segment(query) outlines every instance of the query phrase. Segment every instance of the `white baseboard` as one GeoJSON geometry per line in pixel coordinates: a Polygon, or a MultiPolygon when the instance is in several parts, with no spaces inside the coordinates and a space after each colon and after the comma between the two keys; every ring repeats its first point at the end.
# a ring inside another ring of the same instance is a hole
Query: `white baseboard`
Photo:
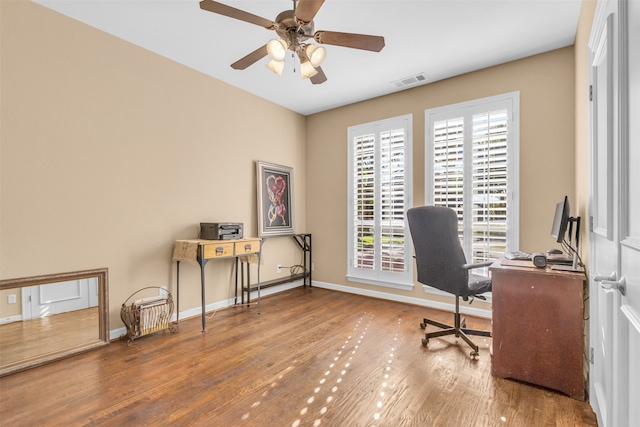
{"type": "Polygon", "coordinates": [[[117,329],[113,329],[109,331],[109,339],[110,341],[121,338],[122,337],[127,334],[126,327],[122,327],[117,329]]]}
{"type": "MultiPolygon", "coordinates": [[[[455,302],[447,303],[419,298],[405,296],[370,290],[334,284],[323,282],[313,281],[313,286],[333,290],[360,295],[400,302],[454,312],[455,310],[455,302]]],[[[461,305],[460,312],[466,314],[479,317],[492,319],[492,311],[478,308],[465,306],[461,305]]],[[[452,296],[443,292],[441,295],[452,296]]]]}
{"type": "Polygon", "coordinates": [[[21,321],[23,320],[22,315],[14,315],[16,316],[11,316],[3,318],[0,318],[0,325],[5,324],[21,321]]]}

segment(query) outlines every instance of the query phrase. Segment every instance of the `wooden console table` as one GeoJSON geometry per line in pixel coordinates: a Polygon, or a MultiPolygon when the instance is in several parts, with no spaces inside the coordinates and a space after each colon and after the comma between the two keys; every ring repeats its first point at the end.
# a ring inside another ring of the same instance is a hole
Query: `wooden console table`
{"type": "Polygon", "coordinates": [[[492,355],[492,374],[497,377],[515,379],[557,390],[579,400],[585,400],[584,347],[584,302],[583,298],[585,275],[581,273],[561,271],[555,271],[549,268],[523,267],[503,264],[515,264],[498,260],[490,268],[492,276],[492,306],[493,310],[492,329],[493,334],[492,355]]]}
{"type": "MultiPolygon", "coordinates": [[[[201,293],[202,327],[204,333],[206,326],[205,276],[204,269],[209,260],[235,258],[236,262],[236,302],[237,304],[238,274],[238,265],[240,257],[256,255],[258,259],[258,275],[257,280],[258,302],[258,311],[260,314],[260,266],[261,244],[262,240],[259,238],[245,238],[233,240],[207,240],[199,239],[175,240],[172,260],[177,262],[177,290],[176,294],[177,300],[177,321],[179,317],[179,272],[180,262],[183,261],[199,265],[201,270],[201,293]]],[[[247,264],[247,276],[249,273],[249,267],[247,264]]],[[[244,275],[241,280],[244,282],[244,275]]]]}

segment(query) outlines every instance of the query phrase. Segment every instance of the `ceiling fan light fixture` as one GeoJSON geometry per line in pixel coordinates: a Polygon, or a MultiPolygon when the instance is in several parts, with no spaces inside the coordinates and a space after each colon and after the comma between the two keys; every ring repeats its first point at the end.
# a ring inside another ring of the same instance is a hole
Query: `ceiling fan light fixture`
{"type": "Polygon", "coordinates": [[[301,77],[304,79],[309,78],[314,76],[319,73],[318,72],[309,61],[303,61],[305,62],[301,62],[300,67],[301,77]]]}
{"type": "Polygon", "coordinates": [[[273,59],[268,63],[267,62],[266,67],[273,72],[278,75],[281,75],[283,70],[284,65],[284,61],[277,61],[273,59]]]}
{"type": "Polygon", "coordinates": [[[326,49],[323,47],[311,44],[308,44],[305,49],[306,54],[309,59],[309,61],[313,67],[317,67],[321,65],[324,60],[326,56],[326,49]]]}
{"type": "Polygon", "coordinates": [[[273,60],[278,61],[283,61],[287,50],[288,49],[287,44],[283,39],[271,39],[267,44],[267,51],[269,55],[273,60]]]}

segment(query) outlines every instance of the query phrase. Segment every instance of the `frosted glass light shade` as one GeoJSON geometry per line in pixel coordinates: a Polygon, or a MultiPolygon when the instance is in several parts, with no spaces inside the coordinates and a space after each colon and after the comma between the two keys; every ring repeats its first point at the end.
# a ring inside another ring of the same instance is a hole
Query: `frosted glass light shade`
{"type": "Polygon", "coordinates": [[[267,51],[271,58],[276,61],[283,61],[287,50],[287,45],[285,41],[281,39],[271,39],[267,44],[267,51]]]}
{"type": "Polygon", "coordinates": [[[300,68],[301,72],[301,76],[303,79],[308,78],[315,76],[318,72],[309,61],[306,61],[301,63],[300,68]]]}
{"type": "Polygon", "coordinates": [[[321,65],[324,60],[326,56],[326,48],[322,47],[316,45],[310,44],[305,49],[308,58],[312,66],[317,67],[321,65]]]}
{"type": "Polygon", "coordinates": [[[267,65],[266,63],[266,67],[278,75],[281,75],[283,70],[284,65],[284,61],[277,61],[272,59],[267,65]]]}

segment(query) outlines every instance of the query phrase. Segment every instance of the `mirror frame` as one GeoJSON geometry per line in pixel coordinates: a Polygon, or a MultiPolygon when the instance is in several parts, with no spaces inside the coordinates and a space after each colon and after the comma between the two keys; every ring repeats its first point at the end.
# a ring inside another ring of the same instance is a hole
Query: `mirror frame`
{"type": "Polygon", "coordinates": [[[109,316],[108,293],[108,268],[97,269],[30,277],[0,280],[0,290],[11,289],[19,289],[25,287],[97,277],[98,281],[99,338],[93,341],[73,346],[68,348],[31,357],[21,361],[0,366],[0,377],[19,371],[31,368],[104,346],[109,344],[109,316]]]}

